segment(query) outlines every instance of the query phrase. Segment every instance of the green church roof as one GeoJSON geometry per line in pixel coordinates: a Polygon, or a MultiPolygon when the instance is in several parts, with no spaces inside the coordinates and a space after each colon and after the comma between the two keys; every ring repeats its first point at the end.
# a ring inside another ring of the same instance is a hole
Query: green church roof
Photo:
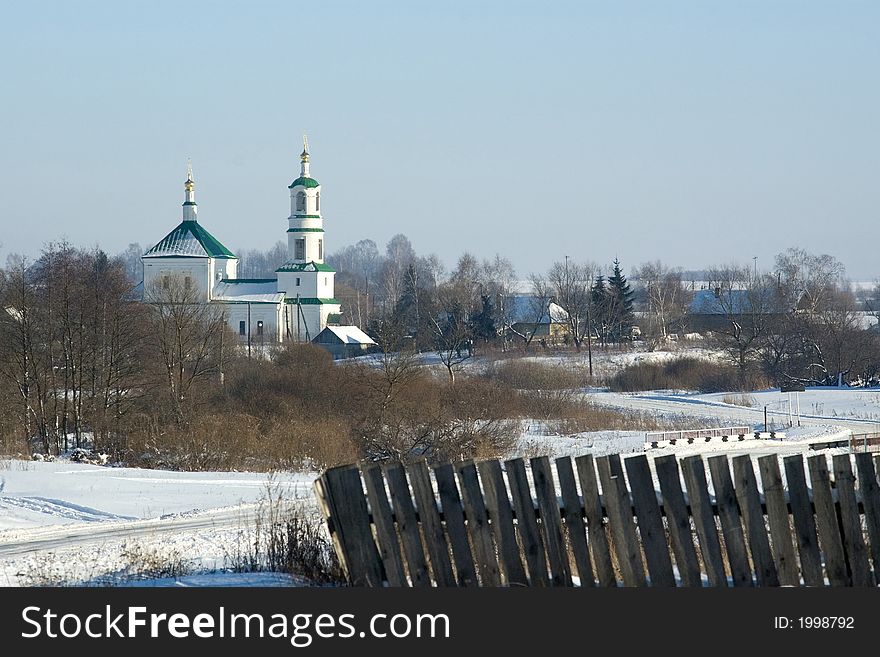
{"type": "Polygon", "coordinates": [[[309,177],[299,177],[290,184],[289,189],[298,186],[302,186],[308,188],[314,188],[319,186],[319,182],[314,179],[309,177]]]}
{"type": "Polygon", "coordinates": [[[183,221],[159,242],[145,253],[145,257],[207,257],[233,259],[237,257],[234,254],[197,222],[188,220],[183,221]]]}
{"type": "Polygon", "coordinates": [[[335,272],[335,269],[328,265],[311,261],[313,262],[301,263],[286,263],[274,271],[279,272],[335,272]]]}

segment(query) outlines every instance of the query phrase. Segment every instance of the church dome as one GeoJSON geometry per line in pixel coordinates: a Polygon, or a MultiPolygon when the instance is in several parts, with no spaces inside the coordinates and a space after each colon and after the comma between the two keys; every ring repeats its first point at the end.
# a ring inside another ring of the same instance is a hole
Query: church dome
{"type": "Polygon", "coordinates": [[[297,186],[302,186],[308,188],[315,188],[319,186],[318,181],[314,179],[309,177],[301,176],[292,182],[289,188],[293,188],[297,186]]]}

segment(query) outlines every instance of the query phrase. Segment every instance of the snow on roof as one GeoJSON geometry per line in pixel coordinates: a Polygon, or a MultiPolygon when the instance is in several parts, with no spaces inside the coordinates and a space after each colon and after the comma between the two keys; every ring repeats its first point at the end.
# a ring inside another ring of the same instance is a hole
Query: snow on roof
{"type": "Polygon", "coordinates": [[[770,290],[760,291],[752,291],[741,289],[724,289],[719,292],[720,296],[716,296],[715,290],[702,290],[696,291],[689,308],[690,314],[709,315],[723,315],[730,314],[734,315],[751,313],[760,314],[771,314],[785,311],[789,309],[790,305],[777,301],[770,290]],[[753,311],[753,302],[755,306],[753,311]]]}
{"type": "Polygon", "coordinates": [[[512,324],[522,323],[535,324],[561,323],[567,321],[568,314],[563,308],[546,297],[542,298],[531,295],[516,295],[504,298],[505,307],[505,313],[512,324]],[[539,306],[544,309],[539,319],[538,317],[539,306]]]}
{"type": "Polygon", "coordinates": [[[277,289],[277,281],[273,279],[223,279],[215,285],[212,295],[213,301],[268,303],[281,303],[284,299],[284,292],[277,289]]]}
{"type": "Polygon", "coordinates": [[[330,331],[335,335],[345,344],[376,344],[373,339],[356,326],[328,326],[324,329],[330,331]]]}
{"type": "Polygon", "coordinates": [[[207,257],[236,259],[236,256],[203,227],[195,221],[183,221],[158,243],[146,252],[143,257],[207,257]]]}

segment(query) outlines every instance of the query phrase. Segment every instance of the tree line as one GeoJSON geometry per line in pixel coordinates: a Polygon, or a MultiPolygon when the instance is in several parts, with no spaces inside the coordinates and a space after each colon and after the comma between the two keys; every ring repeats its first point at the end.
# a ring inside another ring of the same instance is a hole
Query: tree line
{"type": "MultiPolygon", "coordinates": [[[[397,235],[382,252],[368,239],[333,253],[327,259],[338,271],[337,291],[348,322],[363,326],[379,344],[382,367],[354,377],[333,378],[335,388],[321,389],[337,404],[318,419],[305,406],[306,392],[279,405],[277,425],[265,426],[259,402],[260,377],[281,376],[247,360],[218,307],[199,304],[193,291],[179,281],[155,289],[141,290],[136,244],[117,256],[60,242],[47,245],[36,260],[12,256],[0,273],[0,429],[3,441],[47,454],[87,445],[145,463],[161,462],[170,445],[184,444],[195,461],[230,452],[223,439],[233,427],[254,437],[252,449],[265,449],[260,437],[286,431],[285,427],[326,426],[326,433],[342,431],[355,454],[392,455],[428,445],[458,445],[468,435],[472,448],[509,439],[511,410],[477,410],[470,404],[511,395],[457,380],[463,362],[481,350],[515,354],[551,347],[585,351],[589,363],[594,349],[622,348],[637,341],[652,350],[693,334],[739,372],[741,388],[797,382],[813,385],[876,385],[880,376],[880,338],[876,330],[879,295],[852,289],[838,260],[792,248],[778,255],[770,273],[730,264],[704,271],[700,290],[682,271],[654,261],[632,269],[629,279],[616,258],[608,267],[566,256],[523,284],[509,260],[500,256],[481,260],[466,252],[448,273],[437,256],[419,256],[405,236],[397,235]],[[432,351],[449,373],[445,388],[418,376],[414,354],[432,351]],[[538,325],[549,317],[564,329],[556,346],[537,334],[538,325]],[[436,400],[430,409],[410,393],[422,386],[422,398],[436,400]],[[238,407],[234,421],[226,415],[230,407],[238,407]]],[[[269,277],[284,249],[275,248],[259,256],[243,253],[243,272],[269,277]]]]}

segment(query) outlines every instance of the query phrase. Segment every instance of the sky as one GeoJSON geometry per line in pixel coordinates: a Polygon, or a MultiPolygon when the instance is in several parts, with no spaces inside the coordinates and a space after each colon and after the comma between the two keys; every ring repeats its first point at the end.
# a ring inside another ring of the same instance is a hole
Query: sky
{"type": "Polygon", "coordinates": [[[785,1],[616,2],[422,1],[54,2],[0,4],[0,263],[11,253],[38,254],[45,242],[61,239],[115,253],[135,241],[148,248],[179,223],[187,158],[193,159],[200,222],[231,249],[266,248],[286,237],[290,182],[298,175],[303,132],[309,136],[313,176],[320,181],[328,252],[368,237],[380,245],[404,232],[420,254],[436,253],[451,267],[464,250],[482,258],[508,256],[523,279],[568,256],[607,264],[618,256],[626,269],[654,259],[689,270],[735,262],[771,269],[774,254],[794,246],[839,257],[856,280],[880,277],[877,253],[880,198],[880,3],[785,1]]]}

